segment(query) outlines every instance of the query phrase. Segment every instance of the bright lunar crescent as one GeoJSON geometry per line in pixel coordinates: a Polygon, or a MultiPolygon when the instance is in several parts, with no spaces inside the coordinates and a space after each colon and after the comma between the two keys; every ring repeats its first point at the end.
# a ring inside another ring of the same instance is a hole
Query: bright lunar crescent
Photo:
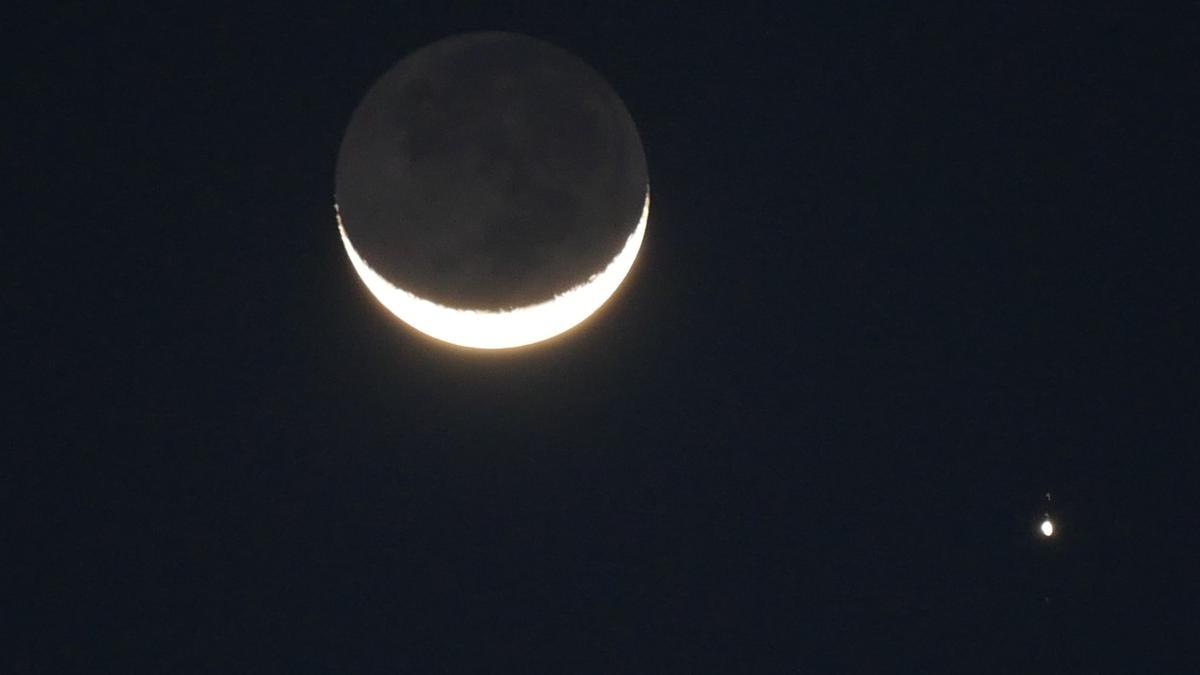
{"type": "Polygon", "coordinates": [[[353,114],[339,150],[336,180],[337,223],[344,248],[361,280],[380,303],[408,325],[437,339],[471,348],[500,349],[536,343],[569,330],[600,308],[616,291],[633,266],[645,235],[650,200],[646,165],[640,138],[625,106],[603,78],[575,56],[538,40],[513,33],[470,33],[441,40],[404,58],[374,84],[353,114]]]}

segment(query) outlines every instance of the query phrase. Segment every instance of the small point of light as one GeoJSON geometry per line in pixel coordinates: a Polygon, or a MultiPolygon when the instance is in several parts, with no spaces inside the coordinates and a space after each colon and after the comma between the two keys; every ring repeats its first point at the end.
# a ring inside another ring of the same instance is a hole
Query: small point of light
{"type": "Polygon", "coordinates": [[[1054,532],[1054,526],[1050,519],[1046,518],[1040,525],[1040,530],[1043,535],[1047,537],[1051,536],[1054,532]]]}

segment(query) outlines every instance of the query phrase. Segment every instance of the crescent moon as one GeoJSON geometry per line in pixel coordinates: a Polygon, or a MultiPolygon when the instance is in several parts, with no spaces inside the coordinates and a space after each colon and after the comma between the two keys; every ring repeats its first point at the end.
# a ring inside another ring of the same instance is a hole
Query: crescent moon
{"type": "Polygon", "coordinates": [[[547,340],[576,326],[598,310],[616,291],[633,267],[645,235],[650,199],[648,187],[638,224],[620,251],[603,270],[591,276],[587,281],[544,302],[502,311],[469,310],[444,306],[419,297],[394,285],[373,269],[354,248],[338,213],[337,220],[343,245],[359,277],[378,302],[403,322],[430,337],[459,346],[482,349],[503,349],[524,346],[547,340]]]}

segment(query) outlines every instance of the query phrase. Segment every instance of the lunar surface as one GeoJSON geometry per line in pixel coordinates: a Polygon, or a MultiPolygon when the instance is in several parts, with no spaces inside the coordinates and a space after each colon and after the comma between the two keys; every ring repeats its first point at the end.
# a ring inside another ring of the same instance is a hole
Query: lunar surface
{"type": "Polygon", "coordinates": [[[405,57],[374,84],[353,114],[338,152],[336,202],[339,230],[348,256],[365,285],[386,308],[419,331],[454,344],[482,348],[505,348],[538,342],[570,329],[596,311],[614,293],[633,266],[645,234],[649,205],[647,170],[639,135],[623,103],[609,85],[581,60],[540,40],[508,33],[472,33],[442,40],[405,57]]]}

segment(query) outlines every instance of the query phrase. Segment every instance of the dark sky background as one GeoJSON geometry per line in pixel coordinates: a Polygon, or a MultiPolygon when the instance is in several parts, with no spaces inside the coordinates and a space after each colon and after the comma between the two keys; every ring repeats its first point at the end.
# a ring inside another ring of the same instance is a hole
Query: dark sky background
{"type": "Polygon", "coordinates": [[[1196,668],[1197,552],[1194,335],[1184,328],[1194,314],[1197,6],[1165,16],[1144,9],[1064,11],[1039,3],[974,3],[953,12],[814,7],[705,11],[683,4],[546,3],[479,10],[454,3],[137,8],[138,3],[71,2],[17,22],[19,56],[5,67],[10,190],[3,291],[5,375],[3,550],[6,673],[1190,672],[1196,668]],[[483,29],[522,31],[570,50],[598,70],[624,99],[643,137],[654,197],[646,242],[626,286],[592,319],[560,340],[499,355],[449,348],[407,329],[378,306],[356,277],[339,242],[332,210],[336,153],[349,116],[370,84],[403,55],[450,33],[483,29]],[[1047,542],[1034,533],[1049,491],[1061,535],[1047,542]]]}

